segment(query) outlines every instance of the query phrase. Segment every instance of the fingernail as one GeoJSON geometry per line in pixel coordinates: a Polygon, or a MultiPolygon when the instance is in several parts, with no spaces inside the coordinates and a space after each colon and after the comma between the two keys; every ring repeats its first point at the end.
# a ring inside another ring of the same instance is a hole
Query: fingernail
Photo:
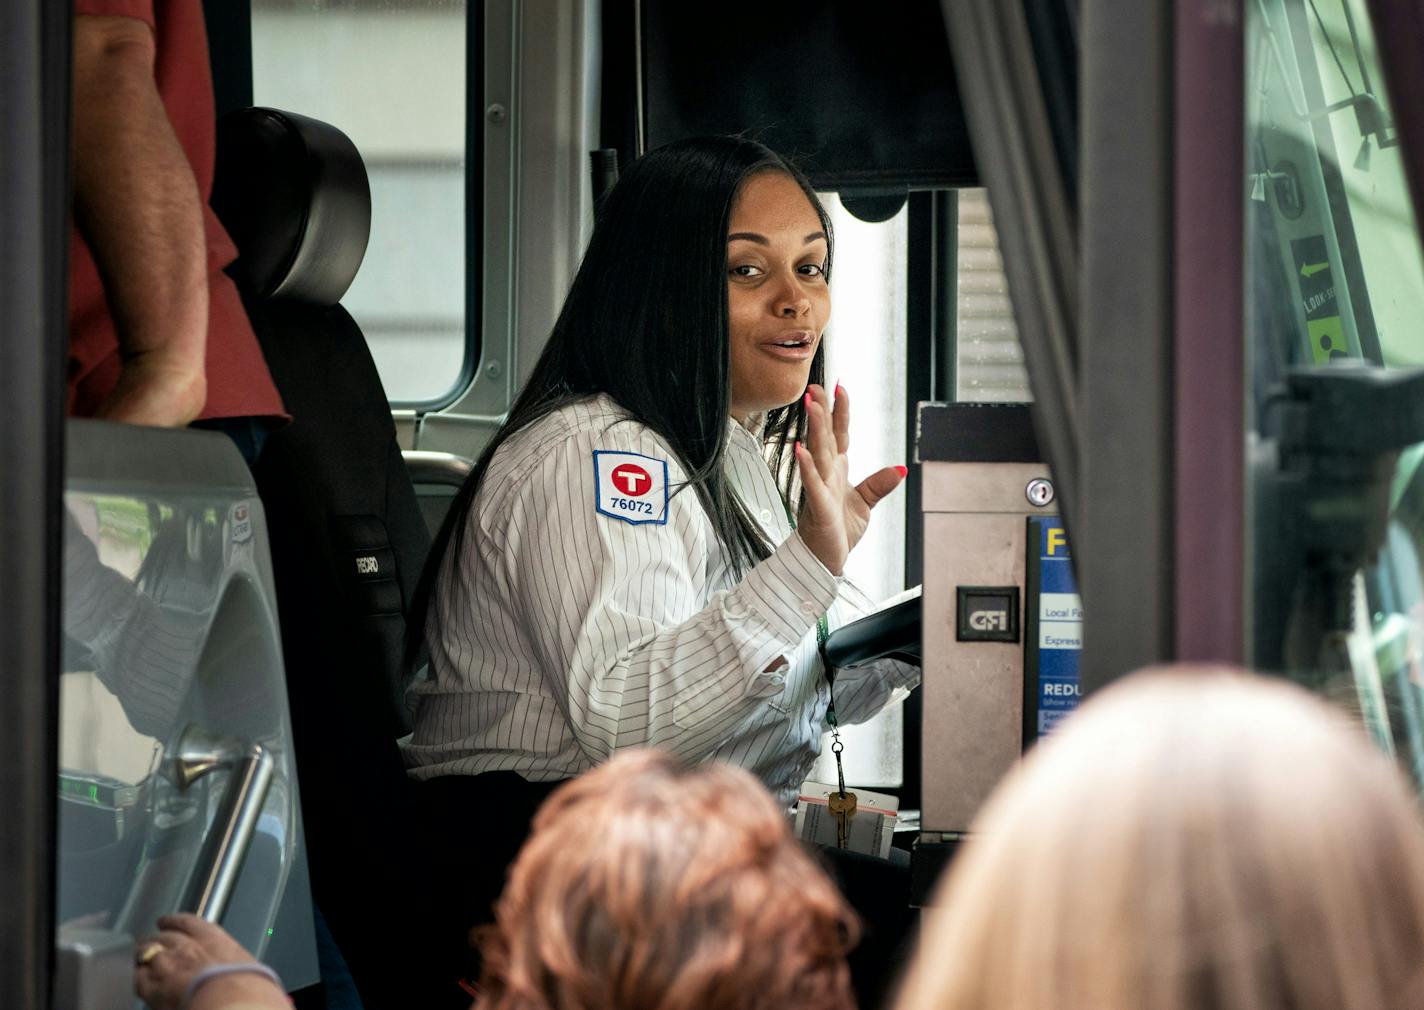
{"type": "Polygon", "coordinates": [[[895,465],[894,469],[895,468],[902,477],[907,476],[908,472],[908,468],[903,465],[895,465]]]}
{"type": "Polygon", "coordinates": [[[834,398],[838,398],[840,394],[841,389],[841,385],[838,380],[835,385],[834,398]]]}
{"type": "Polygon", "coordinates": [[[801,444],[799,440],[795,440],[794,452],[798,454],[801,450],[801,444]]]}
{"type": "Polygon", "coordinates": [[[808,410],[811,406],[812,402],[812,395],[808,389],[803,398],[803,404],[808,410]]]}

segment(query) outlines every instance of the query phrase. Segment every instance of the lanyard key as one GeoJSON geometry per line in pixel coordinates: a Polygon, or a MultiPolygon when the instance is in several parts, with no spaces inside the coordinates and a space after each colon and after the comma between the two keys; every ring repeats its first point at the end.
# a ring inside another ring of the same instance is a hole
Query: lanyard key
{"type": "Polygon", "coordinates": [[[849,821],[854,817],[857,807],[857,797],[855,792],[832,792],[828,798],[828,810],[836,820],[837,828],[837,847],[843,849],[847,848],[849,825],[849,821]]]}

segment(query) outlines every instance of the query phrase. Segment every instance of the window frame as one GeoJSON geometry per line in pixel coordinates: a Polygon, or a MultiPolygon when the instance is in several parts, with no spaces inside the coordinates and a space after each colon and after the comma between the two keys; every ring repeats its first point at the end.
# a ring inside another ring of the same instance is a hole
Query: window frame
{"type": "Polygon", "coordinates": [[[41,1010],[51,1005],[55,962],[54,888],[57,796],[60,536],[59,507],[63,473],[63,388],[67,326],[68,174],[70,6],[23,0],[0,8],[0,197],[0,219],[9,256],[0,276],[0,341],[6,366],[0,369],[0,396],[6,423],[0,425],[0,458],[6,461],[7,479],[0,491],[0,533],[8,548],[0,552],[0,608],[8,618],[0,629],[0,679],[8,702],[0,708],[0,768],[4,768],[9,815],[0,821],[0,984],[18,1010],[41,1010]]]}

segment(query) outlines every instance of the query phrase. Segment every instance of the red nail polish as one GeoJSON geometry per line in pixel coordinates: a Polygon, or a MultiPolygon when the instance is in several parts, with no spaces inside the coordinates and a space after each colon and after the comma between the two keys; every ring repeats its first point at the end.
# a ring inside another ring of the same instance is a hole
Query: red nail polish
{"type": "Polygon", "coordinates": [[[838,399],[840,394],[841,388],[841,384],[837,381],[835,388],[834,398],[838,399]]]}
{"type": "Polygon", "coordinates": [[[907,476],[908,472],[908,468],[903,465],[896,465],[895,468],[899,473],[903,477],[907,476]]]}
{"type": "Polygon", "coordinates": [[[795,440],[794,452],[799,453],[801,449],[801,444],[799,440],[795,440]]]}
{"type": "Polygon", "coordinates": [[[805,408],[809,409],[812,403],[812,395],[809,390],[804,394],[803,401],[805,408]]]}

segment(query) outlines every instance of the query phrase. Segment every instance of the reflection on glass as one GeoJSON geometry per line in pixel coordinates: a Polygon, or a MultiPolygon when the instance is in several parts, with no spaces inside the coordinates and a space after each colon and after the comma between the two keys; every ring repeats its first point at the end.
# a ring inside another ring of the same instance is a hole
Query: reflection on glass
{"type": "Polygon", "coordinates": [[[189,724],[222,726],[244,739],[269,740],[280,732],[280,712],[259,674],[276,659],[263,653],[259,639],[269,624],[247,604],[252,595],[226,577],[234,562],[250,565],[253,536],[252,503],[243,500],[217,508],[205,501],[179,498],[165,501],[102,494],[70,493],[65,498],[60,738],[58,919],[132,931],[149,929],[156,914],[176,908],[217,799],[225,793],[227,770],[183,789],[170,774],[174,749],[189,724]]]}
{"type": "Polygon", "coordinates": [[[1424,603],[1419,544],[1424,531],[1424,481],[1418,474],[1424,440],[1424,381],[1401,368],[1424,363],[1424,260],[1369,18],[1363,0],[1252,0],[1248,4],[1245,173],[1250,489],[1252,662],[1288,674],[1358,710],[1375,738],[1424,784],[1424,603]]]}
{"type": "Polygon", "coordinates": [[[161,755],[160,739],[174,715],[167,699],[177,692],[175,684],[147,690],[141,654],[157,609],[135,583],[164,516],[152,514],[145,502],[123,497],[70,495],[66,499],[64,517],[63,674],[60,681],[59,880],[58,910],[60,922],[88,917],[93,925],[107,925],[123,901],[123,884],[139,862],[141,841],[148,819],[148,786],[161,755]]]}

